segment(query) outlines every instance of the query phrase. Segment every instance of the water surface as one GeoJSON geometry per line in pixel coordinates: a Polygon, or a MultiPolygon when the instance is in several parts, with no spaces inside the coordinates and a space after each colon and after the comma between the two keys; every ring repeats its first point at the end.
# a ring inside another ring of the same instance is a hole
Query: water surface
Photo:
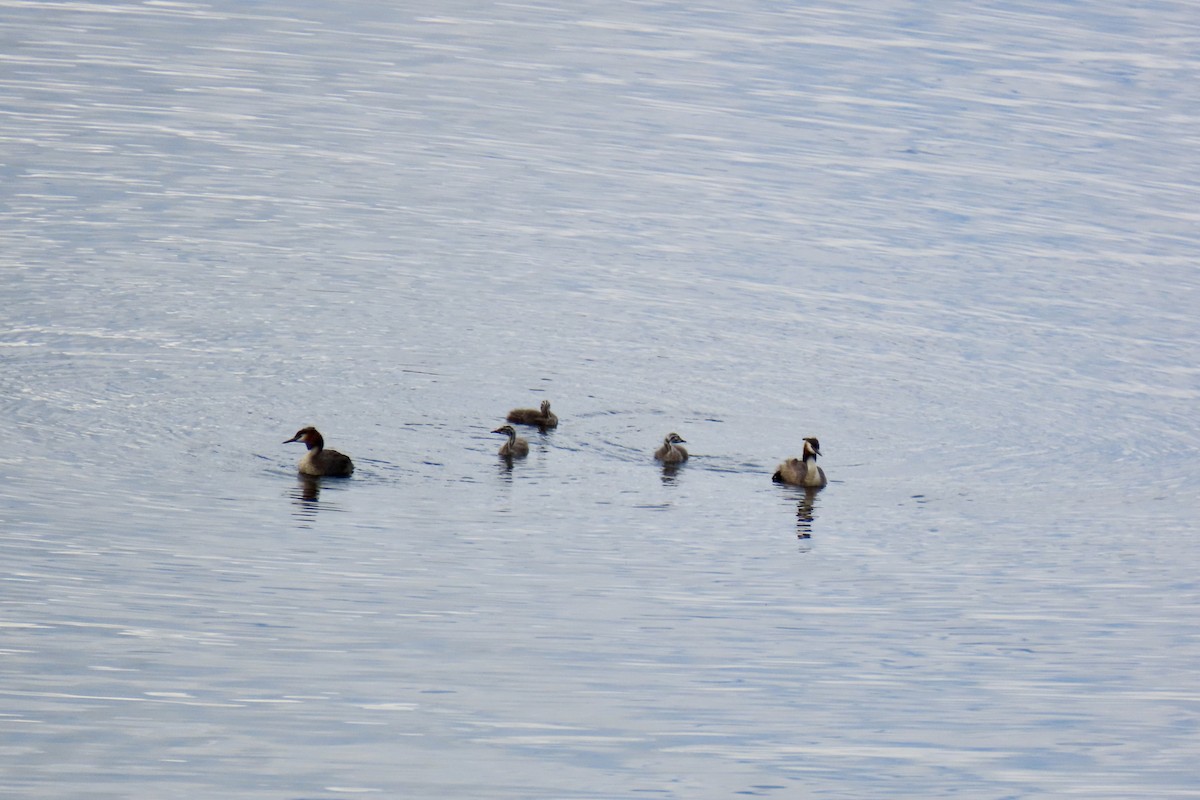
{"type": "Polygon", "coordinates": [[[0,789],[25,798],[158,796],[580,798],[647,797],[1194,797],[1200,706],[1196,518],[1198,347],[1196,19],[1187,3],[1154,2],[1122,10],[991,2],[939,13],[895,3],[798,8],[756,2],[735,10],[648,4],[389,6],[369,3],[0,3],[0,395],[7,443],[0,455],[0,544],[4,559],[0,789]],[[495,457],[504,412],[549,397],[563,422],[510,469],[495,457]],[[358,464],[351,480],[303,481],[286,438],[311,423],[358,464]],[[831,486],[816,495],[772,484],[770,472],[809,435],[820,436],[831,486]],[[674,429],[694,458],[666,473],[648,455],[674,429]]]}

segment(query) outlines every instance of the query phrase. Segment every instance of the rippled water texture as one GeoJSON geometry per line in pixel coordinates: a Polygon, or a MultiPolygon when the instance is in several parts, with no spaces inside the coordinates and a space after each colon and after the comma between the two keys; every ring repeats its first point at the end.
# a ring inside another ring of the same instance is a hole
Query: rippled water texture
{"type": "Polygon", "coordinates": [[[1200,738],[1198,501],[1200,20],[1191,3],[910,5],[652,4],[0,2],[0,555],[0,794],[25,798],[550,798],[1196,797],[1200,738]],[[358,465],[350,480],[299,479],[294,431],[314,424],[358,465]],[[509,467],[496,457],[504,412],[545,399],[563,420],[556,431],[524,430],[533,452],[509,467]],[[831,484],[818,494],[771,483],[771,472],[817,435],[831,484]],[[685,438],[693,458],[665,472],[650,455],[671,430],[685,438]]]}

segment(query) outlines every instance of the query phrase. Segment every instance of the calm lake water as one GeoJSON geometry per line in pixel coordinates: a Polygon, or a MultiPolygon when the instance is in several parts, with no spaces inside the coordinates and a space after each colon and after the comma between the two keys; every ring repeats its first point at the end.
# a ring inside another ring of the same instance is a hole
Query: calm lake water
{"type": "Polygon", "coordinates": [[[25,798],[567,798],[1171,798],[1200,796],[1200,491],[1200,210],[1200,19],[1192,3],[1152,1],[1129,7],[1007,2],[958,5],[745,3],[734,9],[666,3],[0,2],[0,555],[0,794],[25,798]],[[563,422],[509,469],[496,456],[505,411],[548,398],[563,422]],[[300,481],[293,432],[311,423],[359,467],[350,480],[300,481]],[[831,484],[816,496],[771,483],[771,471],[819,435],[831,484]],[[683,435],[694,458],[667,474],[649,456],[670,430],[683,435]]]}

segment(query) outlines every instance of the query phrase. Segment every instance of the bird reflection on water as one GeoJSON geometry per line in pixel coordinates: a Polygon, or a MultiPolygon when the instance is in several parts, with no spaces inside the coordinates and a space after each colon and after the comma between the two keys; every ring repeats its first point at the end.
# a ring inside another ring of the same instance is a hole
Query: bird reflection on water
{"type": "Polygon", "coordinates": [[[315,516],[318,506],[321,487],[321,478],[303,474],[298,474],[296,484],[290,492],[290,496],[293,498],[294,504],[298,506],[298,512],[303,516],[315,516]]]}
{"type": "Polygon", "coordinates": [[[302,519],[314,519],[319,509],[319,498],[321,487],[321,478],[300,473],[297,476],[297,484],[289,493],[292,498],[296,516],[302,519]]]}
{"type": "Polygon", "coordinates": [[[514,460],[512,456],[501,455],[498,462],[499,473],[508,483],[512,483],[512,476],[514,464],[514,460]]]}
{"type": "Polygon", "coordinates": [[[802,540],[811,538],[813,524],[815,517],[815,498],[822,489],[810,487],[803,489],[803,497],[798,501],[796,516],[797,537],[802,540]]]}

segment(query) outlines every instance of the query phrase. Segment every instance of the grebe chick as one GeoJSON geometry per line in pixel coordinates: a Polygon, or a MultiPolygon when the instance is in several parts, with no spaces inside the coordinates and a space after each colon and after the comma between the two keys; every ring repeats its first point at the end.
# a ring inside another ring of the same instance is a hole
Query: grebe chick
{"type": "Polygon", "coordinates": [[[508,435],[508,440],[499,448],[499,456],[506,458],[522,458],[528,455],[529,449],[528,442],[524,439],[518,437],[515,429],[510,425],[505,425],[491,432],[508,435]]]}
{"type": "Polygon", "coordinates": [[[689,456],[687,450],[679,445],[686,442],[677,433],[673,432],[667,435],[664,439],[663,444],[654,454],[654,458],[666,464],[676,464],[681,463],[687,460],[689,456]]]}
{"type": "Polygon", "coordinates": [[[803,450],[801,459],[792,458],[782,463],[772,477],[772,481],[810,488],[821,488],[827,485],[827,479],[823,469],[815,463],[816,457],[820,455],[819,442],[816,437],[806,437],[803,441],[803,450]]]}
{"type": "Polygon", "coordinates": [[[550,409],[550,400],[543,400],[539,409],[519,408],[511,410],[508,414],[506,420],[513,423],[535,425],[541,428],[553,428],[558,426],[558,418],[550,409]]]}
{"type": "Polygon", "coordinates": [[[307,453],[298,461],[298,468],[301,473],[312,476],[334,476],[341,477],[350,476],[355,468],[349,457],[335,450],[325,449],[323,437],[316,428],[310,426],[301,429],[290,439],[283,443],[302,441],[308,448],[307,453]]]}

